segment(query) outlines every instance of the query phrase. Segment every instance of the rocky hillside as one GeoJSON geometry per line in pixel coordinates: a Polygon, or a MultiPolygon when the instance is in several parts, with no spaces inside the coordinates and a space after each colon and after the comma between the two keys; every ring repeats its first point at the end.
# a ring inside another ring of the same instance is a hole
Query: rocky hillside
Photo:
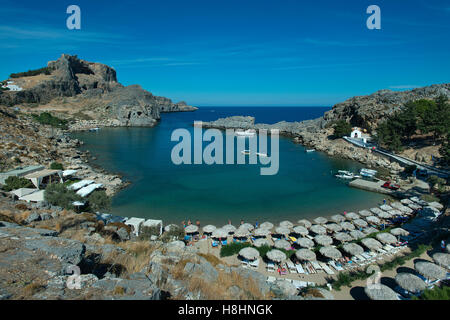
{"type": "Polygon", "coordinates": [[[116,71],[107,65],[85,61],[73,56],[63,54],[58,60],[48,62],[45,72],[37,75],[18,74],[12,79],[23,91],[0,91],[0,105],[13,106],[18,106],[22,109],[34,112],[45,110],[60,113],[64,116],[81,120],[100,120],[104,125],[119,126],[153,126],[160,118],[160,112],[192,111],[197,109],[182,102],[174,103],[168,98],[155,96],[138,85],[124,86],[117,81],[116,71]]]}

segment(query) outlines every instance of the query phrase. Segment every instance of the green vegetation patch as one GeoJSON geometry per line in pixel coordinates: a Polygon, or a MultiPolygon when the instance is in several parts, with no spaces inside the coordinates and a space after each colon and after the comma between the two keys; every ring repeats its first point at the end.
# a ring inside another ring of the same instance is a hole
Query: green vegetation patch
{"type": "Polygon", "coordinates": [[[32,116],[34,120],[44,125],[50,125],[50,126],[59,128],[63,129],[67,129],[67,127],[68,121],[54,116],[47,112],[44,112],[39,115],[34,115],[32,116]]]}
{"type": "Polygon", "coordinates": [[[47,67],[42,68],[33,70],[29,70],[25,72],[16,73],[12,73],[10,76],[10,78],[16,78],[25,77],[34,76],[42,74],[49,75],[51,74],[51,69],[47,67]]]}
{"type": "Polygon", "coordinates": [[[31,181],[22,177],[10,176],[5,181],[5,183],[3,187],[3,190],[8,192],[14,190],[22,188],[34,188],[34,186],[31,181]]]}

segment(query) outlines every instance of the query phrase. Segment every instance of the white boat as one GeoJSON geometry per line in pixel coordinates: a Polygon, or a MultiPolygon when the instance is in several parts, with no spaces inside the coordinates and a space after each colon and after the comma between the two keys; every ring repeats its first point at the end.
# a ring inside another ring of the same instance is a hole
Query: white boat
{"type": "Polygon", "coordinates": [[[343,170],[339,170],[337,175],[334,175],[338,178],[345,179],[347,180],[359,178],[361,177],[360,175],[356,175],[353,173],[349,171],[343,170]]]}
{"type": "Polygon", "coordinates": [[[249,130],[241,131],[243,130],[235,131],[235,135],[240,136],[246,137],[250,137],[256,135],[256,131],[252,129],[247,129],[249,130]]]}
{"type": "Polygon", "coordinates": [[[360,175],[364,177],[368,177],[371,178],[375,176],[377,172],[378,171],[374,170],[364,168],[360,170],[360,175]]]}
{"type": "Polygon", "coordinates": [[[245,150],[241,151],[242,154],[246,155],[250,155],[250,150],[245,150]]]}
{"type": "Polygon", "coordinates": [[[306,152],[308,153],[315,152],[315,150],[313,149],[307,149],[306,152]]]}
{"type": "Polygon", "coordinates": [[[100,130],[101,129],[97,127],[95,128],[90,128],[89,131],[92,132],[96,132],[100,130]]]}
{"type": "Polygon", "coordinates": [[[261,157],[266,157],[269,156],[265,153],[260,153],[258,152],[255,154],[261,157]]]}

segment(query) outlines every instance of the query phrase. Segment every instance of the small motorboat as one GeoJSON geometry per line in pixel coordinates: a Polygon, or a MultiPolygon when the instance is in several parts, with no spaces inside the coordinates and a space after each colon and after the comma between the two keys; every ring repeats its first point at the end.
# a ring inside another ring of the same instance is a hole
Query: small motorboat
{"type": "Polygon", "coordinates": [[[250,155],[250,150],[245,150],[241,151],[242,154],[246,155],[250,155]]]}
{"type": "Polygon", "coordinates": [[[261,157],[266,157],[269,156],[265,153],[260,153],[258,152],[255,154],[261,157]]]}
{"type": "Polygon", "coordinates": [[[95,128],[90,128],[89,131],[92,132],[96,132],[100,130],[101,129],[97,127],[95,128]]]}
{"type": "Polygon", "coordinates": [[[235,131],[235,135],[237,136],[246,137],[251,137],[256,135],[256,131],[252,129],[247,129],[249,130],[241,131],[243,130],[235,131]]]}
{"type": "Polygon", "coordinates": [[[349,180],[354,179],[362,177],[360,176],[355,174],[349,171],[343,170],[339,170],[337,175],[334,175],[338,178],[349,180]]]}
{"type": "Polygon", "coordinates": [[[307,149],[306,152],[308,153],[315,152],[315,150],[313,149],[307,149]]]}

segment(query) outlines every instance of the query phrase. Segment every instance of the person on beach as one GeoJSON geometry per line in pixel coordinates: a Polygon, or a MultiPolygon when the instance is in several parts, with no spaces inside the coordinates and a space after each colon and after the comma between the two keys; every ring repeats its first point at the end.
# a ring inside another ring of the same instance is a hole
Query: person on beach
{"type": "Polygon", "coordinates": [[[441,248],[442,252],[445,252],[446,246],[445,240],[442,240],[441,243],[441,248]]]}
{"type": "Polygon", "coordinates": [[[196,226],[200,228],[200,221],[198,220],[196,220],[196,226]]]}
{"type": "Polygon", "coordinates": [[[191,225],[192,224],[189,218],[187,225],[191,225]]]}
{"type": "Polygon", "coordinates": [[[231,225],[231,219],[229,219],[228,222],[229,225],[231,225]]]}
{"type": "Polygon", "coordinates": [[[241,219],[241,220],[240,224],[243,225],[244,224],[244,220],[241,219]]]}
{"type": "Polygon", "coordinates": [[[256,221],[255,224],[255,228],[258,228],[258,221],[256,221]]]}
{"type": "Polygon", "coordinates": [[[385,206],[386,203],[386,199],[383,199],[383,203],[385,206]]]}
{"type": "Polygon", "coordinates": [[[186,229],[186,224],[184,220],[181,222],[181,223],[184,229],[185,227],[186,229]]]}
{"type": "Polygon", "coordinates": [[[345,210],[344,212],[344,216],[346,216],[347,212],[345,210]]]}

